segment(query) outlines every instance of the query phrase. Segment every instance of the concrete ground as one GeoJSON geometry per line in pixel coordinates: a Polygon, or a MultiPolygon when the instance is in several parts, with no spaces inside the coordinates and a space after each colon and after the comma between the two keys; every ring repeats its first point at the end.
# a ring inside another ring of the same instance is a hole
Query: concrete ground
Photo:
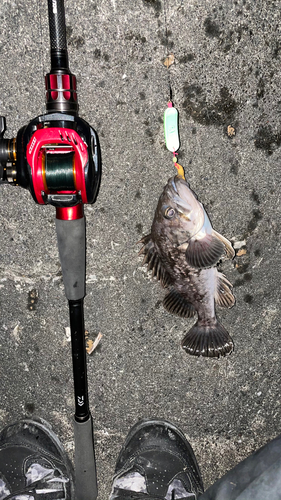
{"type": "MultiPolygon", "coordinates": [[[[168,419],[181,426],[195,449],[206,487],[254,450],[280,433],[280,259],[281,53],[280,12],[276,1],[224,0],[65,0],[70,68],[78,77],[80,113],[98,132],[102,149],[103,175],[99,196],[95,205],[85,207],[87,222],[87,296],[85,300],[85,320],[92,339],[100,332],[103,336],[99,347],[88,359],[89,395],[94,420],[100,499],[106,499],[110,491],[110,481],[118,451],[129,428],[141,417],[156,416],[168,419]],[[179,157],[192,188],[206,208],[216,230],[236,242],[246,242],[233,262],[225,261],[221,267],[234,286],[236,305],[230,310],[219,310],[219,317],[234,339],[236,351],[226,359],[197,359],[184,354],[179,342],[193,323],[168,314],[161,305],[164,293],[159,284],[151,281],[137,254],[139,239],[149,232],[158,198],[166,181],[174,172],[172,156],[164,147],[162,118],[169,95],[169,77],[172,86],[174,102],[180,114],[181,149],[179,157]],[[174,63],[168,71],[163,63],[166,55],[174,54],[174,63]]],[[[67,335],[68,315],[56,242],[53,208],[36,205],[28,192],[18,187],[0,185],[1,259],[0,284],[1,314],[1,397],[0,422],[2,426],[22,416],[40,416],[51,423],[72,457],[73,453],[72,417],[74,410],[70,343],[67,335]],[[34,294],[39,299],[32,304],[34,294]]],[[[1,36],[0,49],[0,112],[7,117],[7,137],[14,137],[19,128],[44,111],[44,74],[49,71],[49,51],[47,1],[3,0],[0,6],[1,36]]]]}

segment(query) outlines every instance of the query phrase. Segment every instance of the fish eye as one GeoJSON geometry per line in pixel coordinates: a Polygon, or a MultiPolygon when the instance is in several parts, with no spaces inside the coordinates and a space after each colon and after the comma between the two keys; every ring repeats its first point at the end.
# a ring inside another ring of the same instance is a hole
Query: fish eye
{"type": "Polygon", "coordinates": [[[170,207],[166,208],[166,209],[164,214],[165,218],[169,219],[173,218],[175,214],[175,210],[171,207],[170,207]]]}

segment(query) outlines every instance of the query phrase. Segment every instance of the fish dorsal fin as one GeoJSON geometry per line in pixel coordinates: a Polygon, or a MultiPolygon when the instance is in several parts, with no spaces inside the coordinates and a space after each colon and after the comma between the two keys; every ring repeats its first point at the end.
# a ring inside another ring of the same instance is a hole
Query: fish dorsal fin
{"type": "Polygon", "coordinates": [[[221,240],[216,236],[212,234],[206,233],[203,237],[196,235],[188,241],[188,245],[185,252],[187,263],[192,267],[201,269],[202,268],[208,268],[214,266],[219,260],[224,253],[225,246],[221,240]]]}
{"type": "Polygon", "coordinates": [[[151,238],[151,234],[150,234],[143,237],[138,243],[144,244],[139,253],[139,255],[144,255],[143,265],[147,264],[147,270],[152,272],[152,277],[157,277],[161,284],[164,288],[168,287],[170,283],[170,279],[168,274],[163,264],[153,241],[151,238]]]}
{"type": "Polygon", "coordinates": [[[226,253],[228,258],[232,260],[233,259],[235,255],[235,251],[232,246],[230,241],[219,233],[214,230],[213,229],[213,234],[224,244],[226,253]]]}
{"type": "Polygon", "coordinates": [[[218,272],[217,289],[215,295],[215,301],[217,306],[231,308],[235,303],[235,298],[232,293],[231,289],[232,285],[227,279],[221,272],[218,272]]]}
{"type": "Polygon", "coordinates": [[[175,314],[181,317],[188,318],[193,317],[196,311],[194,307],[191,303],[187,302],[183,296],[174,289],[173,289],[165,296],[163,303],[164,308],[170,313],[175,314]]]}

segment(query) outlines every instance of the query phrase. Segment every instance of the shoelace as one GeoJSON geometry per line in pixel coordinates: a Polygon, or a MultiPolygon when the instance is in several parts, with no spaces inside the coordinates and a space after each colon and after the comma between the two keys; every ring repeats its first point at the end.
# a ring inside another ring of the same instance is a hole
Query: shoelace
{"type": "MultiPolygon", "coordinates": [[[[25,487],[20,490],[15,491],[12,493],[4,497],[3,500],[10,500],[17,496],[19,496],[27,494],[31,495],[37,499],[38,495],[36,491],[37,486],[41,486],[47,483],[51,480],[56,479],[60,482],[60,477],[55,477],[53,473],[57,471],[52,470],[50,473],[41,478],[25,487]]],[[[64,492],[60,490],[57,490],[58,496],[57,494],[57,499],[63,499],[65,495],[61,496],[61,494],[64,492]]],[[[55,490],[50,490],[49,494],[53,496],[54,491],[55,490]]],[[[45,499],[48,494],[49,493],[44,493],[44,497],[45,499]]]]}

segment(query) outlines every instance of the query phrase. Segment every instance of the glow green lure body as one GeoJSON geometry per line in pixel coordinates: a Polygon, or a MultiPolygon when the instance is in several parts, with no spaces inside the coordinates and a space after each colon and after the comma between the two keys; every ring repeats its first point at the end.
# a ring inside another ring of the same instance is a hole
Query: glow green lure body
{"type": "Polygon", "coordinates": [[[164,113],[164,133],[166,146],[169,151],[173,153],[173,160],[175,168],[179,171],[177,175],[185,180],[185,176],[183,167],[177,163],[177,155],[176,151],[179,149],[180,145],[178,126],[178,111],[173,105],[171,101],[168,101],[168,107],[164,113]]]}
{"type": "Polygon", "coordinates": [[[179,149],[180,145],[178,127],[178,113],[177,109],[173,106],[171,101],[169,101],[168,106],[164,113],[164,130],[165,140],[166,146],[168,150],[174,153],[179,149]]]}

